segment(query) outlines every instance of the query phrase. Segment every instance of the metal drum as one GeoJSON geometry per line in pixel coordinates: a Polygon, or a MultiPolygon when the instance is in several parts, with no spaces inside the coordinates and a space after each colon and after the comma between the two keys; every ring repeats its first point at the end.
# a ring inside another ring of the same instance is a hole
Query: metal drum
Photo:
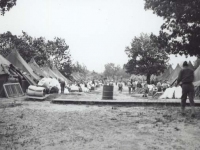
{"type": "Polygon", "coordinates": [[[108,85],[104,85],[103,88],[103,95],[102,99],[104,100],[108,100],[111,99],[112,101],[113,97],[113,88],[114,90],[113,86],[108,85]]]}

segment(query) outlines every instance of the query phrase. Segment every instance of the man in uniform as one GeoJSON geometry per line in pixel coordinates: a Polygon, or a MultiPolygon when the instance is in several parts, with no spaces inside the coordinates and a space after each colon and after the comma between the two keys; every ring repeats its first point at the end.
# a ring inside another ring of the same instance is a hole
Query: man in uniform
{"type": "Polygon", "coordinates": [[[121,93],[122,92],[123,86],[123,84],[121,80],[118,84],[118,89],[121,93]]]}
{"type": "Polygon", "coordinates": [[[59,79],[60,84],[61,88],[61,94],[64,94],[65,82],[63,79],[59,79]]]}
{"type": "Polygon", "coordinates": [[[129,93],[130,95],[131,91],[132,85],[130,81],[128,81],[128,85],[129,93]]]}
{"type": "Polygon", "coordinates": [[[194,71],[188,67],[188,64],[186,60],[183,64],[183,68],[180,72],[177,80],[177,85],[179,85],[180,84],[182,88],[181,105],[181,109],[183,116],[185,113],[185,108],[187,96],[189,97],[190,104],[192,109],[192,113],[191,116],[194,117],[195,117],[194,100],[194,87],[192,83],[194,80],[194,71]]]}

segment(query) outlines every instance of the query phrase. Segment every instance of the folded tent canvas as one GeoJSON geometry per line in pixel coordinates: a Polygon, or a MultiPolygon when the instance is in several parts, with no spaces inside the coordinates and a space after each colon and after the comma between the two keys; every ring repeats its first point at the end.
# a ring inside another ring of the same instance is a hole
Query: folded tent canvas
{"type": "MultiPolygon", "coordinates": [[[[39,81],[41,79],[38,75],[37,76],[28,64],[21,56],[18,51],[14,49],[7,57],[8,60],[18,68],[27,73],[31,76],[30,77],[37,81],[39,81]]],[[[29,78],[29,81],[30,79],[27,75],[27,78],[29,78]]]]}

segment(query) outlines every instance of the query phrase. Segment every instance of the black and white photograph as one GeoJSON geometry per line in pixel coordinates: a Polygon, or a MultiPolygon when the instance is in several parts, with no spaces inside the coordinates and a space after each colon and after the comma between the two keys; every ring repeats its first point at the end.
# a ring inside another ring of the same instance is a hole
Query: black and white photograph
{"type": "Polygon", "coordinates": [[[200,0],[0,0],[0,150],[200,150],[200,43],[200,0]]]}

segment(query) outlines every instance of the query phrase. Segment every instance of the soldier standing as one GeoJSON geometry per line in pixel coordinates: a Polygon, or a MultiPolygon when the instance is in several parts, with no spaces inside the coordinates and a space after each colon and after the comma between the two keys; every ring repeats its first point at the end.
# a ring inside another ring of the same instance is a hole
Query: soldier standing
{"type": "Polygon", "coordinates": [[[192,109],[192,113],[191,116],[194,117],[195,117],[194,98],[194,86],[192,82],[194,81],[194,71],[188,67],[188,64],[186,60],[183,64],[183,68],[180,72],[177,80],[177,85],[179,85],[180,84],[182,88],[181,105],[181,111],[184,116],[185,112],[185,108],[187,97],[188,95],[190,103],[192,109]]]}

